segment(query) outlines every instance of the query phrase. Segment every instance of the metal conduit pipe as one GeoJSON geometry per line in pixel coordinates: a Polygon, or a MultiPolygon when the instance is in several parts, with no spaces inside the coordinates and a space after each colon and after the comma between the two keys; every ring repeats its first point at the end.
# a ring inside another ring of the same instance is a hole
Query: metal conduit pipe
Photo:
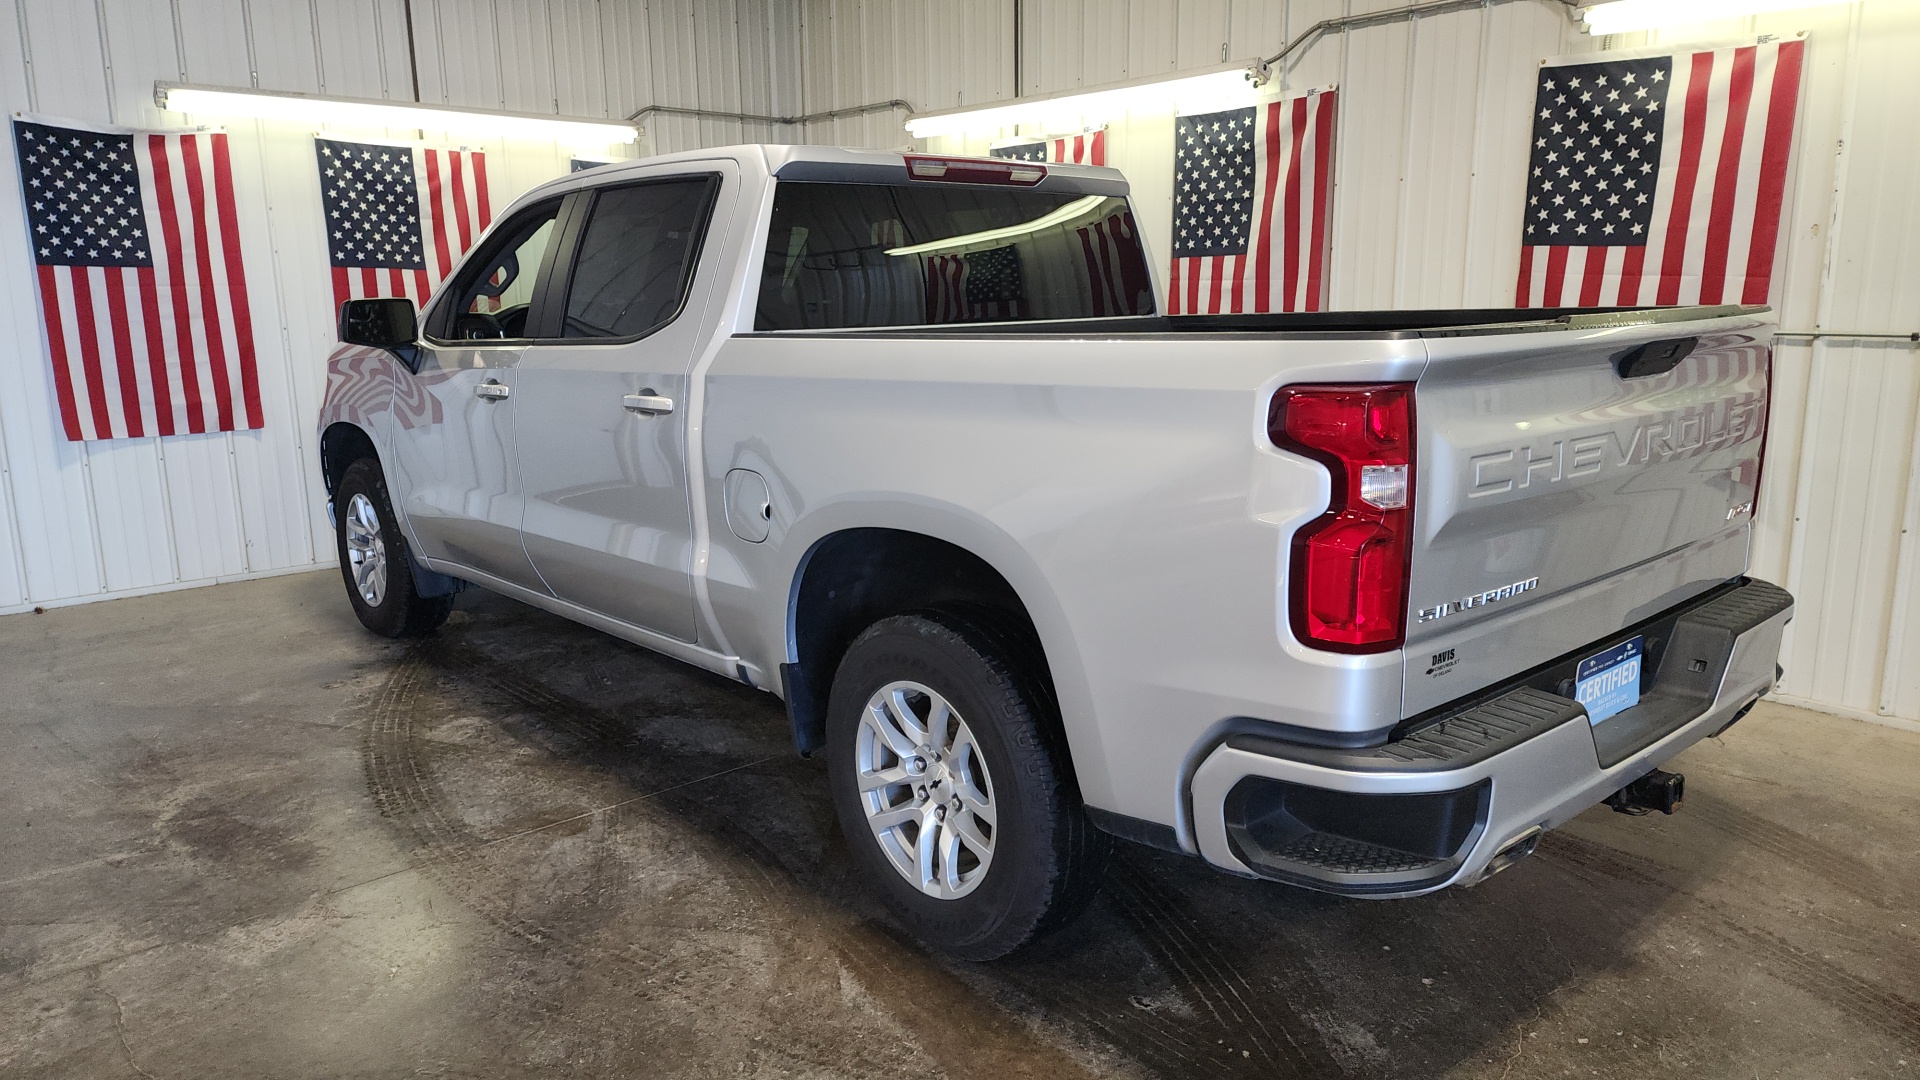
{"type": "Polygon", "coordinates": [[[1799,331],[1779,330],[1773,336],[1810,339],[1881,340],[1915,343],[1920,343],[1920,332],[1902,333],[1864,333],[1829,331],[1799,331]]]}
{"type": "MultiPolygon", "coordinates": [[[[1265,59],[1262,64],[1269,69],[1276,69],[1294,54],[1329,33],[1427,15],[1487,6],[1508,0],[1427,0],[1421,3],[1359,14],[1325,19],[1317,22],[1271,57],[1265,59]]],[[[1574,0],[1543,0],[1565,8],[1568,19],[1576,19],[1581,5],[1574,0]]]]}
{"type": "Polygon", "coordinates": [[[656,113],[710,119],[728,120],[745,123],[786,124],[802,124],[895,109],[903,110],[911,116],[915,110],[908,101],[896,98],[884,101],[796,116],[778,116],[730,112],[663,105],[650,105],[642,107],[627,116],[626,120],[637,123],[650,114],[656,113]]]}
{"type": "MultiPolygon", "coordinates": [[[[1321,20],[1262,63],[1263,68],[1273,69],[1329,33],[1426,15],[1486,6],[1511,0],[1425,0],[1407,6],[1321,20]]],[[[916,111],[908,101],[896,98],[866,104],[796,116],[777,116],[660,105],[645,106],[627,115],[627,121],[638,123],[653,113],[749,123],[778,124],[802,124],[890,110],[902,110],[910,116],[916,111]]],[[[1016,72],[1015,102],[1019,100],[1019,70],[1021,62],[1020,22],[1016,13],[1014,61],[1016,72]]],[[[1541,0],[1567,9],[1569,18],[1576,18],[1580,5],[1576,0],[1541,0]]],[[[1257,82],[1263,83],[1267,80],[1263,71],[1257,82]]]]}

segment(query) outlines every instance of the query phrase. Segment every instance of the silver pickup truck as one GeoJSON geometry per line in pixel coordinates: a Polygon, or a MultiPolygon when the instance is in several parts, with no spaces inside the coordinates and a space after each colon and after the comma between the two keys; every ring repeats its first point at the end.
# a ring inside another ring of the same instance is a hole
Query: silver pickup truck
{"type": "Polygon", "coordinates": [[[1790,595],[1746,575],[1767,412],[1771,326],[1762,309],[1403,311],[1163,317],[1121,175],[1098,168],[784,146],[748,146],[678,154],[584,172],[534,189],[504,214],[420,314],[404,299],[347,302],[320,425],[325,481],[350,601],[367,628],[393,636],[431,632],[470,582],[781,696],[799,753],[821,755],[853,855],[908,929],[960,957],[996,958],[1069,919],[1093,894],[1114,836],[1198,857],[1224,871],[1354,896],[1406,897],[1483,879],[1531,851],[1541,832],[1602,801],[1638,814],[1679,804],[1682,780],[1657,766],[1737,720],[1772,686],[1790,595]]]}

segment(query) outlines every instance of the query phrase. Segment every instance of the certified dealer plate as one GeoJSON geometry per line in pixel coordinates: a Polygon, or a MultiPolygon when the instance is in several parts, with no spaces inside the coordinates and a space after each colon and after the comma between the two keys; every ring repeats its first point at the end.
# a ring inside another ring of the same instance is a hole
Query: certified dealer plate
{"type": "Polygon", "coordinates": [[[1583,659],[1577,666],[1574,696],[1587,710],[1591,724],[1595,725],[1639,703],[1644,645],[1644,637],[1636,637],[1602,653],[1583,659]]]}

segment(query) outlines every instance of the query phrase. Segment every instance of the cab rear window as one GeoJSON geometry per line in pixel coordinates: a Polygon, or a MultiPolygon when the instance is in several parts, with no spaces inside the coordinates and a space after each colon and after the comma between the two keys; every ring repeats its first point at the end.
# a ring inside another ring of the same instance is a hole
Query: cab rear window
{"type": "Polygon", "coordinates": [[[756,315],[758,330],[836,329],[1146,315],[1154,312],[1152,289],[1137,228],[1124,198],[967,185],[890,185],[781,181],[776,190],[756,315]]]}

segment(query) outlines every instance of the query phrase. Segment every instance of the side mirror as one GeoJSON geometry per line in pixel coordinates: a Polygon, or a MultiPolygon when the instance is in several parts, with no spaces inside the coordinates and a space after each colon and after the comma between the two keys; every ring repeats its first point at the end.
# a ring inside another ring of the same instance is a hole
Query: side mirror
{"type": "Polygon", "coordinates": [[[339,339],[344,343],[394,350],[416,344],[418,337],[417,317],[412,301],[402,298],[348,300],[341,305],[338,329],[339,339]]]}

